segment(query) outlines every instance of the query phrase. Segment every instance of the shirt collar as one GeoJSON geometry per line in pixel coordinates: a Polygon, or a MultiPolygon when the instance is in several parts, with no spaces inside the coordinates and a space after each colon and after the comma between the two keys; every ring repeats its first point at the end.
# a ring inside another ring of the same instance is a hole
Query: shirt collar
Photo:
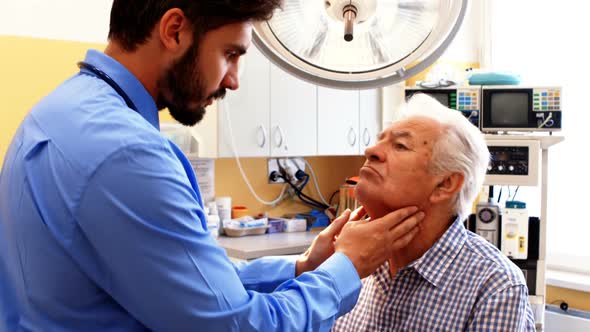
{"type": "MultiPolygon", "coordinates": [[[[129,97],[138,109],[139,114],[154,127],[159,130],[159,123],[158,110],[154,100],[139,80],[126,68],[114,59],[103,53],[95,50],[88,50],[84,61],[96,67],[104,72],[114,80],[129,97]]],[[[80,71],[95,76],[92,72],[83,69],[80,71]]]]}
{"type": "Polygon", "coordinates": [[[440,284],[441,280],[462,248],[467,238],[467,232],[463,225],[463,221],[457,218],[451,225],[443,235],[422,257],[411,263],[408,267],[412,267],[426,280],[436,287],[440,284]]]}

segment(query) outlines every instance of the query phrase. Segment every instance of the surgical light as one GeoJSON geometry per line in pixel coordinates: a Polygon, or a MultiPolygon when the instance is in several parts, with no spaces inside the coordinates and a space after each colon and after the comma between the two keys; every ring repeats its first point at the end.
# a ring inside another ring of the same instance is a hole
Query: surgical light
{"type": "Polygon", "coordinates": [[[285,0],[283,8],[278,10],[270,21],[255,24],[253,42],[272,62],[293,75],[310,82],[329,87],[352,89],[381,87],[405,80],[425,69],[440,57],[457,33],[466,11],[467,0],[285,0]]]}

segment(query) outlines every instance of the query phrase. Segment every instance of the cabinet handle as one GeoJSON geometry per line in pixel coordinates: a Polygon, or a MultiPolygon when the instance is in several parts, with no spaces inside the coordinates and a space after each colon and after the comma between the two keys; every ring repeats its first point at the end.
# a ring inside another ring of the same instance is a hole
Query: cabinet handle
{"type": "Polygon", "coordinates": [[[353,127],[350,127],[348,134],[348,139],[350,146],[354,146],[356,143],[356,134],[353,127]]]}
{"type": "Polygon", "coordinates": [[[263,125],[259,125],[257,129],[257,133],[258,133],[257,137],[258,145],[261,149],[262,148],[265,146],[266,140],[266,132],[263,125]]]}
{"type": "Polygon", "coordinates": [[[368,128],[365,128],[363,132],[364,145],[367,146],[369,146],[370,142],[370,136],[368,128]]]}
{"type": "Polygon", "coordinates": [[[275,137],[276,145],[275,143],[276,148],[280,148],[282,146],[283,142],[283,134],[282,130],[280,126],[276,126],[275,131],[275,137]],[[277,139],[277,135],[278,133],[278,137],[277,139]]]}

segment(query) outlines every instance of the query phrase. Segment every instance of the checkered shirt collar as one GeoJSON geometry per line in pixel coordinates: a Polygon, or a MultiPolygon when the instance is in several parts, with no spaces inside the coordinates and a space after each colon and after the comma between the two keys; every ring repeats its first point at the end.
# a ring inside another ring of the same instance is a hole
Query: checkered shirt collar
{"type": "MultiPolygon", "coordinates": [[[[442,278],[465,243],[467,236],[467,232],[464,227],[461,219],[457,218],[438,241],[423,255],[418,259],[398,271],[398,273],[403,273],[404,270],[413,269],[420,274],[423,278],[437,288],[440,283],[442,278]]],[[[391,277],[389,269],[389,262],[384,263],[373,275],[377,280],[381,287],[386,291],[391,285],[391,277]]]]}

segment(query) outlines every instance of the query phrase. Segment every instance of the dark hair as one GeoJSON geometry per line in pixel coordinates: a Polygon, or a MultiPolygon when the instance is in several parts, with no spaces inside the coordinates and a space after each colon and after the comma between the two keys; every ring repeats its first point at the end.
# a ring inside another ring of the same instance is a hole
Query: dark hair
{"type": "Polygon", "coordinates": [[[109,39],[119,42],[126,51],[133,51],[140,45],[146,42],[156,24],[167,11],[173,8],[180,8],[191,22],[195,31],[195,40],[199,40],[204,33],[228,24],[247,21],[262,21],[270,19],[275,9],[281,6],[283,0],[157,0],[114,0],[112,5],[110,21],[109,39]]]}

